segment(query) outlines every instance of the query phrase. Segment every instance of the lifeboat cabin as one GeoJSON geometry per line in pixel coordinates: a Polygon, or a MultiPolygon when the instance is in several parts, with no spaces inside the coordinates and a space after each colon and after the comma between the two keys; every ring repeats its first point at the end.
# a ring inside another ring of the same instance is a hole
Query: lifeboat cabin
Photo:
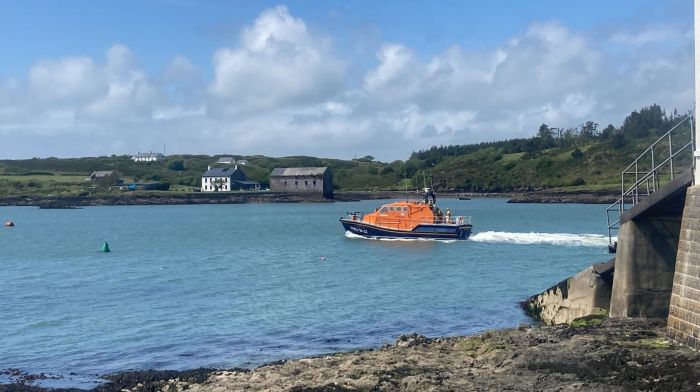
{"type": "Polygon", "coordinates": [[[374,238],[414,238],[437,239],[467,239],[471,233],[471,225],[468,217],[452,217],[448,209],[445,214],[433,203],[426,201],[402,201],[383,205],[374,212],[366,214],[356,213],[351,213],[345,218],[341,218],[341,222],[346,230],[354,234],[374,238]]]}

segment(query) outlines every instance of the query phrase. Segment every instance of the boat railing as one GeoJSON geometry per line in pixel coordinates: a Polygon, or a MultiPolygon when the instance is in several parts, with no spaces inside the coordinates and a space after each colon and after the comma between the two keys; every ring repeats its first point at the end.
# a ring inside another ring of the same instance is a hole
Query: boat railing
{"type": "MultiPolygon", "coordinates": [[[[467,224],[471,224],[471,217],[467,216],[458,216],[456,217],[439,219],[437,218],[432,219],[430,218],[413,219],[409,220],[409,226],[414,227],[421,224],[445,224],[457,226],[467,224]]],[[[389,219],[382,219],[380,223],[377,223],[377,226],[397,230],[406,228],[406,219],[400,219],[395,220],[389,219]]]]}

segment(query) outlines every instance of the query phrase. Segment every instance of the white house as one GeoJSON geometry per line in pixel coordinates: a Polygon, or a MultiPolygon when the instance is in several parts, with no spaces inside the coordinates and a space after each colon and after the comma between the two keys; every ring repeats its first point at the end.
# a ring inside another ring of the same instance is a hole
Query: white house
{"type": "Polygon", "coordinates": [[[227,192],[233,190],[256,190],[260,188],[260,184],[256,182],[248,180],[244,172],[236,166],[237,167],[213,168],[209,167],[202,177],[202,185],[201,190],[204,192],[227,192]]]}
{"type": "Polygon", "coordinates": [[[154,162],[162,160],[165,158],[164,154],[160,153],[149,152],[147,153],[140,153],[140,152],[130,158],[135,162],[154,162]]]}

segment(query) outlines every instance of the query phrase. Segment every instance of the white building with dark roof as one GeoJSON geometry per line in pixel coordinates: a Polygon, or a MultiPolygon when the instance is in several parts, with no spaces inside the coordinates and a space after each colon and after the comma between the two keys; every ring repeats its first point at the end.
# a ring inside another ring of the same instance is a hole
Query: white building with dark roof
{"type": "Polygon", "coordinates": [[[135,162],[154,162],[162,160],[165,158],[164,154],[160,153],[149,152],[147,153],[140,153],[140,152],[130,158],[135,162]]]}
{"type": "Polygon", "coordinates": [[[323,193],[323,197],[332,198],[333,194],[333,177],[330,168],[326,167],[301,167],[299,168],[274,168],[270,175],[270,190],[280,192],[296,192],[323,193]]]}
{"type": "Polygon", "coordinates": [[[250,181],[242,170],[237,167],[213,168],[209,167],[202,177],[202,183],[201,190],[204,192],[226,192],[234,190],[259,190],[260,184],[254,181],[250,181]]]}

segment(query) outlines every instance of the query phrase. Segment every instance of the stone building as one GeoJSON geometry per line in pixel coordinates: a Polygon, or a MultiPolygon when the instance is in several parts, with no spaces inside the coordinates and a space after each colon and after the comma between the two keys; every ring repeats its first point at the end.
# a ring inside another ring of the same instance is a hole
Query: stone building
{"type": "Polygon", "coordinates": [[[330,168],[326,167],[302,167],[300,168],[275,168],[270,175],[270,190],[280,192],[297,192],[322,193],[325,198],[333,198],[333,177],[330,168]]]}

